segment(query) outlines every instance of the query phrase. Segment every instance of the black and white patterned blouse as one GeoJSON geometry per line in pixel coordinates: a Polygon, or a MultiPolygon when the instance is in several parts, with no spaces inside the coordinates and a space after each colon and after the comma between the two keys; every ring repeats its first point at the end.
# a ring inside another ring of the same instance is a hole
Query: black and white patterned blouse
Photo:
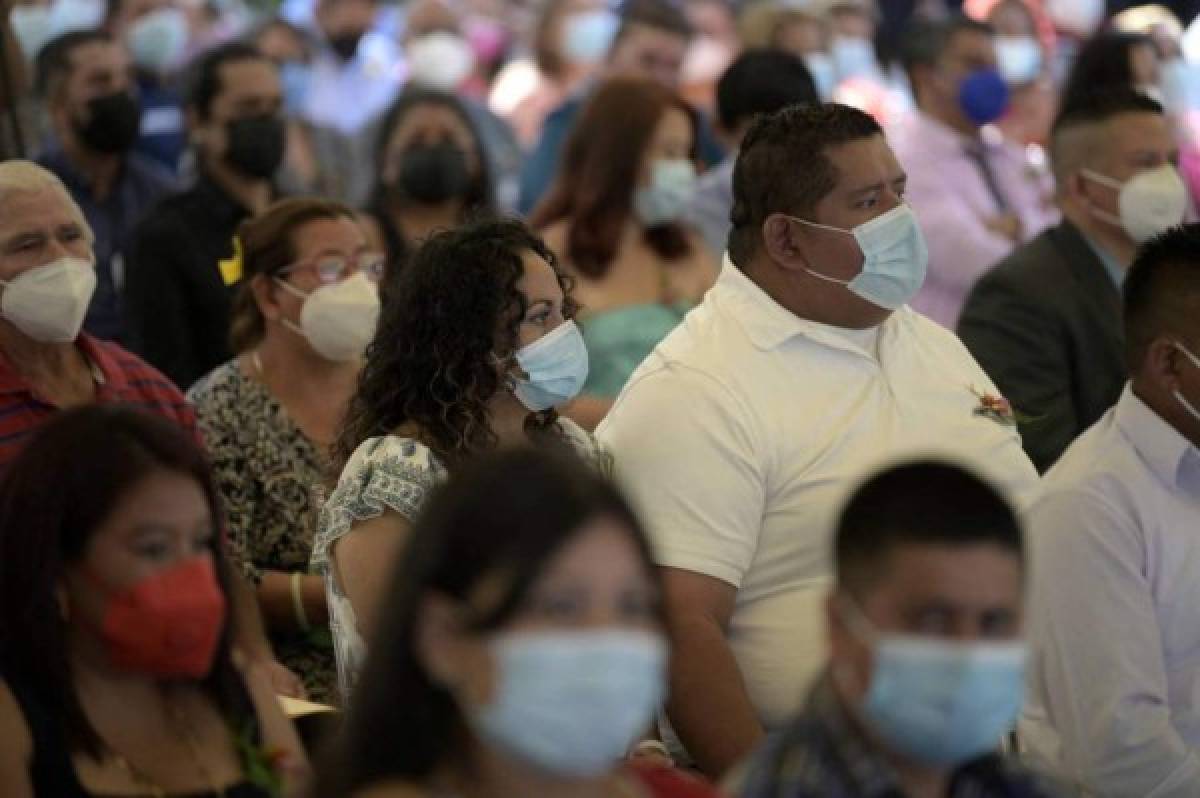
{"type": "MultiPolygon", "coordinates": [[[[328,460],[304,434],[264,384],[243,374],[236,359],[221,366],[193,386],[188,395],[196,409],[199,427],[211,456],[215,480],[227,513],[228,552],[232,561],[255,583],[260,582],[263,571],[308,572],[315,526],[328,460]]],[[[303,679],[311,699],[330,702],[336,698],[336,671],[327,628],[305,636],[271,636],[279,659],[303,679]]]]}

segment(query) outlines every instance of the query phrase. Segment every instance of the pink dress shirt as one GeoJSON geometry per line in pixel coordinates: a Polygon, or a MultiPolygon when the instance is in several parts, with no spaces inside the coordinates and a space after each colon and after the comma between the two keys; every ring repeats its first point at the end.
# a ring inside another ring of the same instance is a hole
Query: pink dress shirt
{"type": "MultiPolygon", "coordinates": [[[[980,277],[1015,248],[1012,241],[988,229],[985,221],[1004,212],[989,188],[977,160],[968,154],[969,139],[923,113],[914,112],[889,135],[894,149],[908,176],[907,198],[919,218],[931,257],[925,285],[911,303],[914,309],[953,330],[969,291],[980,277]]],[[[1061,215],[1052,203],[1052,183],[1033,168],[1023,149],[996,136],[984,136],[983,148],[998,191],[1021,222],[1022,241],[1028,241],[1047,227],[1058,222],[1061,215]]]]}

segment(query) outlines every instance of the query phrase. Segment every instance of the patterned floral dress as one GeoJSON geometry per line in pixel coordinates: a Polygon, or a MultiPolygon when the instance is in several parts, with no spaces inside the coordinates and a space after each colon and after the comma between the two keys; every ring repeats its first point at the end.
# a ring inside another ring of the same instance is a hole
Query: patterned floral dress
{"type": "MultiPolygon", "coordinates": [[[[337,486],[321,510],[312,557],[312,569],[325,575],[331,627],[336,655],[339,687],[342,701],[347,703],[366,658],[366,646],[358,630],[354,609],[336,575],[331,558],[332,545],[350,532],[355,524],[375,518],[390,509],[410,522],[415,521],[430,492],[447,477],[447,471],[430,449],[412,439],[396,436],[381,436],[364,441],[347,462],[337,486]]],[[[559,432],[573,450],[602,473],[606,472],[607,459],[589,434],[568,419],[559,419],[559,432]]]]}
{"type": "MultiPolygon", "coordinates": [[[[226,508],[230,559],[257,585],[264,571],[294,572],[308,570],[313,544],[315,522],[329,462],[299,428],[263,383],[244,375],[235,359],[221,366],[194,385],[187,395],[197,410],[198,424],[211,456],[216,483],[226,508]]],[[[278,659],[302,679],[312,701],[335,702],[337,696],[334,657],[328,628],[320,627],[305,635],[271,635],[278,659]]]]}

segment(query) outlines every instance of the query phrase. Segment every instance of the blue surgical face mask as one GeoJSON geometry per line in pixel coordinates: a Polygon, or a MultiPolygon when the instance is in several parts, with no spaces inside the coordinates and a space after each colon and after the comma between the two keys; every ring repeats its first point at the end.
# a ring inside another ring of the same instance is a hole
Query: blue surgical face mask
{"type": "Polygon", "coordinates": [[[980,126],[992,123],[1004,115],[1008,108],[1010,99],[1008,85],[997,69],[979,69],[970,74],[959,83],[958,100],[961,109],[971,122],[980,126]]]}
{"type": "Polygon", "coordinates": [[[819,97],[823,101],[830,101],[838,81],[837,73],[833,60],[830,55],[822,52],[811,52],[802,57],[812,78],[819,97]]]}
{"type": "Polygon", "coordinates": [[[851,280],[843,280],[806,269],[809,274],[823,280],[844,285],[854,294],[884,309],[895,310],[910,301],[923,285],[928,265],[928,252],[925,240],[912,210],[907,204],[901,204],[890,211],[850,230],[820,224],[795,217],[788,217],[805,225],[854,236],[864,257],[862,272],[851,280]]]}
{"type": "Polygon", "coordinates": [[[577,396],[587,378],[589,366],[587,349],[580,331],[574,321],[566,321],[543,337],[516,352],[517,365],[529,376],[517,380],[512,393],[531,412],[541,412],[568,402],[577,396]]]}
{"type": "Polygon", "coordinates": [[[604,58],[611,46],[619,25],[619,18],[612,12],[604,8],[568,15],[564,22],[562,47],[564,56],[573,63],[584,65],[596,64],[604,58]]]}
{"type": "Polygon", "coordinates": [[[568,631],[511,633],[498,639],[491,648],[496,670],[494,698],[486,706],[468,711],[472,728],[485,741],[543,770],[561,776],[580,778],[602,775],[620,761],[639,734],[649,726],[665,697],[667,649],[663,638],[645,632],[613,631],[568,631]]]}
{"type": "Polygon", "coordinates": [[[307,105],[312,83],[312,69],[308,64],[298,61],[287,61],[281,65],[279,74],[283,92],[285,107],[289,114],[296,116],[302,115],[307,105]]]}
{"type": "Polygon", "coordinates": [[[15,5],[11,8],[9,19],[14,34],[26,60],[32,62],[42,48],[53,36],[53,8],[46,6],[15,5]]]}
{"type": "Polygon", "coordinates": [[[634,212],[643,226],[649,228],[670,224],[679,221],[683,216],[696,191],[697,177],[695,167],[691,161],[686,159],[660,159],[654,163],[650,185],[638,189],[634,197],[634,212]]]}
{"type": "Polygon", "coordinates": [[[873,667],[868,692],[858,710],[864,722],[890,749],[923,764],[940,767],[956,767],[999,747],[1002,737],[1013,729],[1023,704],[1027,646],[1021,641],[962,643],[933,638],[881,634],[849,598],[841,601],[842,615],[854,635],[873,649],[873,667]]]}
{"type": "Polygon", "coordinates": [[[835,36],[831,42],[830,49],[838,80],[858,77],[863,78],[880,77],[879,63],[873,43],[869,39],[855,36],[835,36]]]}
{"type": "Polygon", "coordinates": [[[136,65],[152,72],[165,72],[179,64],[187,47],[189,32],[187,19],[182,9],[167,7],[150,13],[138,19],[130,28],[126,37],[127,46],[136,65]]]}
{"type": "Polygon", "coordinates": [[[1042,73],[1042,50],[1039,42],[1035,37],[1027,35],[1018,36],[998,35],[995,39],[995,46],[1000,75],[1010,84],[1018,86],[1031,83],[1042,73]]]}

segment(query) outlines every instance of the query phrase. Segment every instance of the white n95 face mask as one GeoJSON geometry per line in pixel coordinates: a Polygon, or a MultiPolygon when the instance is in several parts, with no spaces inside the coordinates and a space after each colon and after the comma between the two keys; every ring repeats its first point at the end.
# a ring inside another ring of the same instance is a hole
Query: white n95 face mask
{"type": "Polygon", "coordinates": [[[926,243],[914,213],[907,204],[901,204],[892,210],[849,230],[813,222],[795,217],[788,217],[805,225],[854,236],[864,256],[862,272],[851,280],[842,280],[807,269],[808,273],[819,279],[846,286],[849,291],[885,310],[895,310],[910,301],[924,284],[928,263],[928,252],[926,243]]]}
{"type": "Polygon", "coordinates": [[[0,281],[4,289],[0,302],[0,314],[33,340],[49,343],[65,343],[74,341],[78,336],[96,287],[97,279],[94,265],[91,261],[67,256],[23,273],[8,281],[0,281]]]}
{"type": "Polygon", "coordinates": [[[621,760],[638,735],[648,728],[665,697],[667,648],[661,637],[644,632],[613,630],[609,631],[558,631],[513,633],[501,636],[491,647],[497,673],[494,697],[488,705],[470,712],[470,725],[482,739],[549,773],[577,778],[601,775],[621,760]]]}
{"type": "Polygon", "coordinates": [[[475,66],[475,56],[470,44],[462,35],[444,31],[437,31],[412,40],[406,51],[411,80],[423,87],[449,93],[453,93],[470,75],[475,66]]]}
{"type": "Polygon", "coordinates": [[[529,376],[517,380],[513,390],[514,395],[531,412],[537,413],[568,402],[577,396],[587,378],[589,367],[588,352],[580,330],[574,321],[566,321],[543,337],[516,352],[515,357],[518,365],[529,376]]]}
{"type": "Polygon", "coordinates": [[[283,280],[277,282],[293,295],[304,298],[299,326],[287,319],[282,322],[287,328],[303,336],[320,356],[333,362],[347,362],[362,356],[374,335],[380,311],[380,301],[377,286],[360,273],[339,282],[323,286],[307,294],[283,280]]]}
{"type": "Polygon", "coordinates": [[[1141,243],[1183,222],[1187,208],[1188,198],[1187,189],[1175,168],[1168,163],[1156,168],[1141,172],[1123,183],[1115,179],[1088,169],[1081,170],[1082,176],[1095,182],[1118,190],[1119,217],[1095,207],[1090,211],[1094,216],[1110,223],[1120,225],[1135,242],[1141,243]]]}

